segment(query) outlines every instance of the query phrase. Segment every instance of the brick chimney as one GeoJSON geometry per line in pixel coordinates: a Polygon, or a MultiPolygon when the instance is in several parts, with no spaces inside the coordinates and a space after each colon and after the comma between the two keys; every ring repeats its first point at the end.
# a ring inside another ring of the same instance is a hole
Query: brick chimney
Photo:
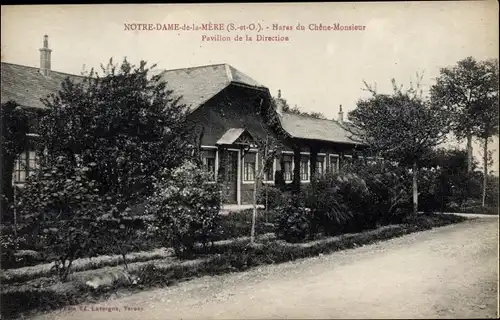
{"type": "Polygon", "coordinates": [[[50,76],[51,66],[51,49],[49,49],[48,44],[48,35],[44,35],[43,46],[43,48],[40,48],[40,72],[42,75],[47,77],[50,76]]]}
{"type": "Polygon", "coordinates": [[[340,104],[338,116],[338,121],[339,123],[343,123],[343,116],[342,105],[340,104]]]}
{"type": "Polygon", "coordinates": [[[281,97],[281,91],[279,88],[278,92],[278,96],[276,100],[275,98],[276,108],[276,110],[279,116],[281,116],[283,112],[283,105],[284,103],[281,97]]]}

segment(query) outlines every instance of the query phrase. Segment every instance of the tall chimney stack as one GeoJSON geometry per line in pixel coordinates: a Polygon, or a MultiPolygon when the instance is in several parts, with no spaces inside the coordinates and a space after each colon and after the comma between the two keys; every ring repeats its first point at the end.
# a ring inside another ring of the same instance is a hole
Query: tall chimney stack
{"type": "Polygon", "coordinates": [[[279,116],[281,116],[283,112],[283,105],[284,103],[282,99],[281,98],[281,91],[279,88],[278,92],[278,96],[276,100],[275,99],[276,106],[276,110],[279,116]]]}
{"type": "Polygon", "coordinates": [[[51,49],[49,49],[48,44],[48,35],[44,35],[43,46],[43,48],[40,48],[40,72],[42,75],[47,77],[50,76],[51,66],[51,49]]]}
{"type": "Polygon", "coordinates": [[[342,106],[340,103],[340,106],[338,116],[338,122],[342,123],[343,121],[343,115],[342,106]]]}

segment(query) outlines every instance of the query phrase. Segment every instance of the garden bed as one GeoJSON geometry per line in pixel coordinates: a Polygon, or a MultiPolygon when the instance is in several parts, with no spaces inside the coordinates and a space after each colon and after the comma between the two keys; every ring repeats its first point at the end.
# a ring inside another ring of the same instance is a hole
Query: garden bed
{"type": "MultiPolygon", "coordinates": [[[[37,257],[22,262],[2,261],[2,270],[0,270],[0,282],[5,283],[24,281],[37,277],[44,277],[52,274],[50,270],[55,253],[49,248],[45,247],[41,248],[38,244],[29,246],[29,250],[17,250],[14,255],[20,257],[33,256],[37,257]],[[47,251],[43,254],[39,253],[41,249],[47,251]],[[26,274],[30,274],[29,276],[25,277],[26,274]]],[[[218,229],[213,238],[215,241],[219,241],[237,238],[250,233],[252,216],[252,209],[248,209],[240,212],[230,212],[224,216],[220,216],[220,220],[218,224],[218,229]]],[[[141,243],[131,243],[125,245],[134,249],[137,253],[127,254],[127,262],[145,261],[164,258],[167,253],[165,252],[163,239],[159,237],[147,237],[141,239],[141,243]]],[[[101,268],[101,267],[118,265],[122,263],[122,259],[120,253],[114,246],[105,247],[106,251],[95,258],[84,258],[73,261],[74,267],[77,271],[101,268]]],[[[263,210],[258,210],[256,229],[256,234],[261,234],[273,232],[272,216],[263,210]]],[[[12,232],[12,226],[2,226],[2,232],[12,232]]],[[[23,226],[18,226],[21,231],[23,226]]],[[[130,241],[136,241],[134,238],[130,241]]]]}
{"type": "Polygon", "coordinates": [[[412,233],[463,221],[468,218],[447,214],[432,214],[415,216],[404,224],[387,226],[364,232],[325,238],[305,243],[287,243],[281,240],[276,240],[273,235],[260,236],[257,244],[249,246],[249,238],[242,238],[232,241],[217,242],[208,252],[198,246],[196,259],[184,261],[171,257],[144,262],[130,264],[128,272],[124,272],[122,268],[116,267],[74,273],[66,283],[52,282],[46,278],[36,279],[20,284],[3,286],[1,294],[2,308],[2,317],[14,317],[23,312],[49,310],[108,297],[110,293],[118,289],[135,290],[168,285],[195,277],[237,271],[242,271],[254,266],[284,262],[355,247],[412,233]]]}

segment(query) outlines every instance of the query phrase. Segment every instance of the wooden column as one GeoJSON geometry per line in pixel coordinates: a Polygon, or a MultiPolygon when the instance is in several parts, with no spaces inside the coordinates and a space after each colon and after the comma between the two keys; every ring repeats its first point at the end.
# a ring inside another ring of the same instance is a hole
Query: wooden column
{"type": "Polygon", "coordinates": [[[315,146],[311,146],[310,149],[310,180],[312,184],[316,179],[316,168],[318,152],[318,148],[315,146]]]}
{"type": "Polygon", "coordinates": [[[280,167],[275,169],[277,169],[274,173],[274,178],[275,186],[284,191],[286,187],[286,183],[284,177],[284,162],[283,155],[284,154],[280,153],[277,157],[278,167],[280,167]]]}
{"type": "Polygon", "coordinates": [[[299,192],[300,190],[300,171],[301,157],[300,148],[298,147],[294,147],[294,161],[293,180],[293,191],[295,192],[299,192]]]}

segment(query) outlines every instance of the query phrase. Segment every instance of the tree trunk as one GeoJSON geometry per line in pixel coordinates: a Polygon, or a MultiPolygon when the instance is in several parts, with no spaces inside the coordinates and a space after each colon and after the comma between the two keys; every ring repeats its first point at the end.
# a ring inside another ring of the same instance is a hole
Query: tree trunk
{"type": "Polygon", "coordinates": [[[488,138],[486,138],[485,140],[484,138],[483,153],[483,166],[484,170],[483,179],[483,183],[482,202],[482,207],[484,208],[486,204],[486,195],[487,187],[488,167],[488,138]]]}
{"type": "Polygon", "coordinates": [[[255,227],[256,223],[257,207],[256,203],[257,201],[257,185],[259,181],[259,180],[258,176],[254,183],[253,196],[253,204],[252,223],[251,228],[250,243],[254,244],[253,243],[255,242],[255,227]]]}
{"type": "Polygon", "coordinates": [[[418,175],[417,168],[417,164],[415,161],[413,164],[413,175],[412,180],[413,188],[413,214],[416,215],[417,215],[418,211],[418,186],[417,179],[418,175]]]}
{"type": "Polygon", "coordinates": [[[472,170],[473,157],[472,152],[473,154],[472,141],[472,134],[468,134],[467,137],[467,144],[466,148],[467,156],[467,172],[471,172],[472,170]]]}

